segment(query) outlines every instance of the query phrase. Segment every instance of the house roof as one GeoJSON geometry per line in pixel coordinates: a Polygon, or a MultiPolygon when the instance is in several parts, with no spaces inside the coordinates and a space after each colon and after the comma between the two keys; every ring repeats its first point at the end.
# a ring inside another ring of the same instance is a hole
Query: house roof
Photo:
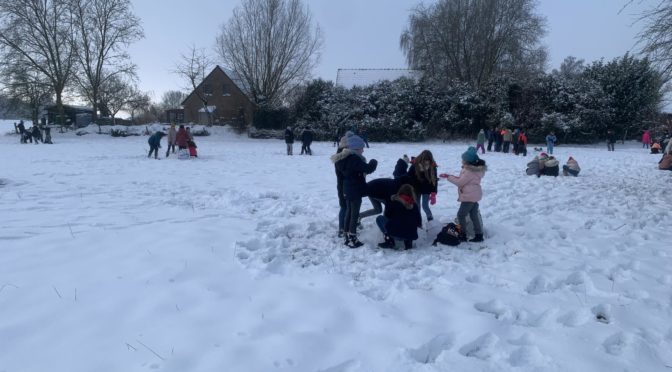
{"type": "Polygon", "coordinates": [[[363,69],[338,69],[336,81],[336,85],[349,89],[355,86],[366,86],[374,84],[378,82],[387,80],[391,81],[403,77],[411,78],[416,80],[422,77],[422,70],[402,69],[389,68],[385,69],[363,69]]]}
{"type": "Polygon", "coordinates": [[[191,97],[196,91],[200,89],[204,82],[209,79],[212,74],[219,70],[226,75],[243,94],[247,97],[250,102],[254,103],[250,95],[245,86],[243,79],[237,75],[233,70],[227,70],[217,65],[213,69],[197,86],[182,102],[181,105],[184,105],[187,100],[191,98],[191,97]]]}

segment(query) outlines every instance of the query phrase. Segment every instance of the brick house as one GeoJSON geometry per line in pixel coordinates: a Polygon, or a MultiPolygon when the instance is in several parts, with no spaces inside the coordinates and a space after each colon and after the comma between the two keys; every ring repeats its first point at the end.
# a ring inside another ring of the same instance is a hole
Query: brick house
{"type": "Polygon", "coordinates": [[[252,121],[254,113],[255,106],[244,91],[240,82],[235,79],[235,74],[227,72],[219,66],[216,66],[195,89],[187,97],[182,103],[184,111],[184,121],[200,124],[208,124],[208,111],[212,116],[213,124],[222,124],[233,123],[240,124],[240,120],[243,120],[245,125],[249,125],[252,121]],[[208,102],[206,107],[203,102],[199,97],[199,93],[208,102]]]}

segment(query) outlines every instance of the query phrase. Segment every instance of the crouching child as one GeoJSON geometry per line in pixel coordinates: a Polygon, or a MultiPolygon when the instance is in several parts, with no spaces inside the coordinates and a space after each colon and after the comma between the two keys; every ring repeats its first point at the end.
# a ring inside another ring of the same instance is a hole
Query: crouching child
{"type": "Polygon", "coordinates": [[[580,168],[578,163],[574,158],[570,156],[567,161],[567,162],[563,167],[563,175],[566,176],[571,175],[575,177],[577,177],[581,169],[580,168]]]}
{"type": "Polygon", "coordinates": [[[384,235],[384,242],[377,244],[382,248],[395,248],[397,240],[404,242],[405,249],[412,249],[412,242],[418,239],[417,229],[422,227],[422,222],[420,210],[417,204],[417,199],[413,188],[410,184],[405,184],[400,187],[398,192],[390,198],[391,200],[388,204],[383,215],[377,217],[376,222],[381,231],[384,235]]]}

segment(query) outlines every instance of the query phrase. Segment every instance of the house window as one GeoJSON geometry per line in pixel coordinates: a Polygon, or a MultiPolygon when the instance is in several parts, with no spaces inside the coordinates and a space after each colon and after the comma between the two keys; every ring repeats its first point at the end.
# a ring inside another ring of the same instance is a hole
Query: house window
{"type": "Polygon", "coordinates": [[[228,85],[227,84],[223,84],[222,87],[222,95],[225,96],[230,96],[231,94],[231,92],[228,85]]]}
{"type": "Polygon", "coordinates": [[[204,84],[202,90],[203,90],[203,94],[207,96],[212,95],[212,86],[209,84],[204,84]]]}

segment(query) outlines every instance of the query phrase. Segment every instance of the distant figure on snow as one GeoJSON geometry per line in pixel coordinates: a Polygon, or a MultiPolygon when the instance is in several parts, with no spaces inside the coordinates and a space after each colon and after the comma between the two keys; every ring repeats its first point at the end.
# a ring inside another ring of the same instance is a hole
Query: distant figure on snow
{"type": "Polygon", "coordinates": [[[547,153],[552,156],[553,152],[554,146],[557,140],[557,139],[553,131],[551,131],[545,138],[547,146],[547,153]]]}
{"type": "Polygon", "coordinates": [[[613,130],[609,129],[607,132],[607,136],[606,137],[607,141],[608,151],[616,151],[614,150],[614,146],[616,139],[616,138],[615,134],[613,130]]]}
{"type": "Polygon", "coordinates": [[[476,142],[477,144],[476,148],[478,152],[479,147],[482,151],[482,154],[485,154],[485,149],[484,145],[486,138],[485,133],[483,129],[480,129],[479,133],[478,133],[476,142]]]}
{"type": "Polygon", "coordinates": [[[176,134],[176,143],[178,147],[180,150],[185,149],[187,149],[188,141],[188,136],[184,125],[180,125],[178,130],[176,134]]]}
{"type": "Polygon", "coordinates": [[[293,130],[288,126],[285,131],[284,135],[284,139],[286,144],[287,151],[287,155],[293,155],[293,151],[294,135],[293,130]]]}
{"type": "Polygon", "coordinates": [[[657,154],[661,152],[661,145],[657,142],[656,142],[651,145],[650,152],[652,154],[657,154]]]}
{"type": "Polygon", "coordinates": [[[314,134],[310,127],[306,127],[301,134],[302,147],[301,150],[301,155],[305,154],[304,153],[308,155],[312,155],[312,151],[310,147],[313,141],[314,134]]]}
{"type": "Polygon", "coordinates": [[[642,136],[642,142],[643,148],[647,148],[648,149],[651,144],[651,137],[649,131],[650,130],[645,130],[642,136]]]}
{"type": "Polygon", "coordinates": [[[167,148],[166,155],[164,156],[168,157],[170,153],[172,147],[172,151],[173,155],[175,152],[176,140],[176,136],[177,132],[176,129],[176,125],[175,123],[171,123],[171,125],[168,131],[167,136],[167,148]]]}

